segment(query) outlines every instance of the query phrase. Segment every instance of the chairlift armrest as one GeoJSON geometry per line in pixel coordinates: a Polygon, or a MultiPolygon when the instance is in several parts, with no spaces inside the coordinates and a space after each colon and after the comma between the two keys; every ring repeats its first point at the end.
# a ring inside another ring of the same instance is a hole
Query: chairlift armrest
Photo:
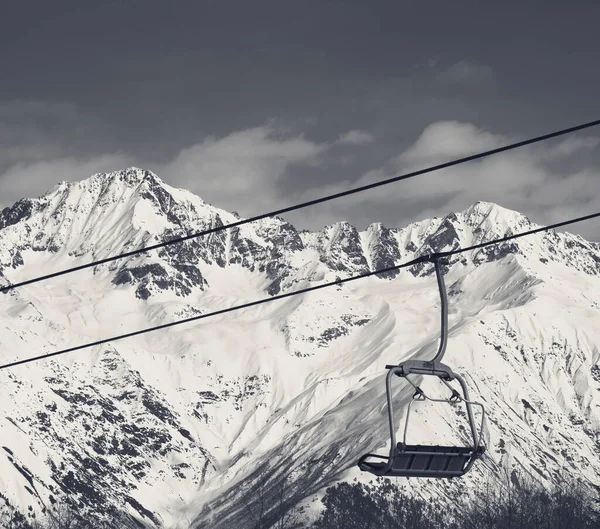
{"type": "Polygon", "coordinates": [[[437,376],[446,380],[453,380],[456,376],[450,367],[440,362],[435,362],[416,360],[408,360],[397,365],[386,365],[386,369],[395,369],[397,377],[405,377],[410,374],[423,375],[430,375],[437,376]]]}

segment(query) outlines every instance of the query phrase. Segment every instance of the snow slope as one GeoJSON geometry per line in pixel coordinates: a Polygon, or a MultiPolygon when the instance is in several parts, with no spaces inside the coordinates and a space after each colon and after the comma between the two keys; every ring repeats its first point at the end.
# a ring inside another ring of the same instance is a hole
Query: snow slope
{"type": "MultiPolygon", "coordinates": [[[[101,519],[120,509],[148,527],[249,528],[252,513],[266,505],[275,508],[282,489],[286,505],[308,502],[325,486],[339,479],[370,479],[354,467],[363,452],[386,449],[384,366],[412,356],[430,358],[438,345],[439,301],[432,265],[423,265],[123,340],[0,372],[0,510],[5,502],[31,516],[69,496],[91,517],[101,519]]],[[[575,473],[600,487],[600,247],[573,235],[550,232],[453,257],[446,267],[450,306],[450,337],[446,362],[466,376],[473,395],[489,408],[489,454],[468,477],[448,483],[410,481],[426,494],[442,494],[450,487],[470,487],[505,468],[520,468],[547,482],[562,472],[575,473]]],[[[410,260],[418,255],[455,248],[535,227],[524,215],[481,201],[467,210],[393,229],[376,223],[361,233],[348,223],[337,223],[315,233],[299,232],[282,219],[269,219],[18,289],[0,297],[0,359],[3,363],[203,313],[410,260]]],[[[187,191],[172,188],[148,171],[131,168],[58,186],[39,199],[25,199],[0,213],[0,272],[3,283],[17,281],[238,220],[236,216],[208,204],[187,191]]],[[[410,440],[460,441],[465,436],[465,418],[452,407],[422,404],[411,417],[410,440]]],[[[398,384],[398,410],[413,392],[398,384]]],[[[428,383],[430,392],[444,391],[428,383]]]]}

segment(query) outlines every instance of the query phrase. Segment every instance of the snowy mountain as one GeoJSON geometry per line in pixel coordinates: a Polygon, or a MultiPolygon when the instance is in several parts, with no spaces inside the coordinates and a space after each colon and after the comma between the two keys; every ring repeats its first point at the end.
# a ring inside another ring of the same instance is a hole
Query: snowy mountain
{"type": "MultiPolygon", "coordinates": [[[[262,508],[275,516],[282,506],[302,505],[310,513],[322,488],[340,479],[371,479],[354,466],[360,454],[388,448],[383,366],[414,356],[429,358],[437,348],[439,301],[432,265],[423,264],[390,273],[0,371],[0,510],[16,509],[31,517],[69,496],[89,518],[100,520],[122,510],[146,527],[180,527],[243,528],[252,526],[252,514],[262,508]]],[[[600,487],[600,246],[573,235],[549,232],[452,257],[445,268],[450,306],[450,336],[446,362],[466,377],[473,395],[487,406],[490,444],[486,458],[465,478],[448,482],[409,481],[411,488],[425,494],[443,494],[453,487],[468,489],[507,469],[520,469],[546,482],[563,472],[573,473],[600,487]]],[[[407,261],[429,252],[449,250],[535,227],[524,215],[481,201],[464,211],[394,229],[375,223],[362,232],[347,223],[335,223],[318,232],[300,232],[282,219],[269,219],[17,289],[1,296],[0,363],[8,362],[318,284],[407,261]]],[[[170,187],[149,171],[132,168],[59,185],[41,198],[21,200],[0,214],[0,277],[4,285],[238,220],[237,216],[208,204],[189,192],[170,187]]],[[[451,406],[419,404],[411,418],[410,441],[459,442],[465,434],[466,419],[451,406]]],[[[413,394],[399,383],[398,410],[413,394]]],[[[424,386],[430,392],[439,391],[429,380],[424,386]]]]}

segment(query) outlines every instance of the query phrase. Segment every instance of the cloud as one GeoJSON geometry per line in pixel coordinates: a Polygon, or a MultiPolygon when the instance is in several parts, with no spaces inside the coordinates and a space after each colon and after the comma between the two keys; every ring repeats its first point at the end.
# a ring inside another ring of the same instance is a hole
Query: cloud
{"type": "Polygon", "coordinates": [[[50,159],[60,154],[60,148],[57,134],[54,134],[57,128],[67,124],[74,125],[76,112],[72,105],[40,101],[17,100],[0,102],[0,167],[4,168],[17,163],[41,161],[50,159]]]}
{"type": "Polygon", "coordinates": [[[546,156],[551,159],[554,158],[562,158],[572,156],[582,151],[587,151],[592,150],[600,144],[600,138],[594,137],[568,136],[557,145],[551,148],[547,151],[546,156]]]}
{"type": "Polygon", "coordinates": [[[82,114],[76,106],[65,102],[54,102],[39,100],[13,100],[0,102],[0,206],[7,206],[24,197],[39,196],[62,180],[80,180],[94,173],[128,166],[133,158],[119,153],[110,153],[92,154],[96,151],[97,145],[86,156],[85,151],[97,142],[103,126],[99,120],[82,114]]]}
{"type": "Polygon", "coordinates": [[[337,144],[344,145],[363,145],[371,143],[374,141],[374,137],[369,133],[365,131],[357,130],[351,130],[340,136],[336,142],[337,144]]]}
{"type": "MultiPolygon", "coordinates": [[[[576,173],[566,174],[555,168],[558,161],[569,161],[583,150],[590,150],[600,145],[599,138],[569,137],[559,142],[529,146],[420,176],[405,182],[402,188],[404,197],[414,200],[438,199],[447,198],[446,207],[457,203],[458,199],[466,206],[478,200],[512,204],[515,209],[550,205],[551,201],[544,198],[552,196],[555,204],[569,199],[565,182],[581,187],[590,184],[596,173],[595,168],[587,168],[576,173]]],[[[467,123],[445,121],[429,125],[412,145],[381,168],[364,175],[358,185],[364,184],[404,172],[488,150],[514,142],[515,138],[494,134],[467,123]]],[[[380,198],[389,197],[389,193],[382,194],[380,198]]]]}
{"type": "Polygon", "coordinates": [[[10,101],[0,101],[0,169],[13,164],[47,160],[64,156],[71,146],[79,146],[88,138],[99,135],[102,125],[99,120],[81,113],[74,105],[63,102],[52,102],[36,100],[14,100],[10,101]]]}
{"type": "Polygon", "coordinates": [[[235,132],[222,138],[209,137],[200,143],[184,149],[172,161],[157,169],[157,173],[165,176],[166,180],[196,192],[204,199],[223,208],[238,209],[243,205],[245,214],[261,212],[261,208],[271,207],[279,201],[277,185],[291,166],[298,165],[314,165],[320,163],[320,156],[327,151],[328,145],[314,143],[299,135],[292,135],[268,125],[235,132]]]}
{"type": "MultiPolygon", "coordinates": [[[[461,60],[442,70],[436,75],[438,82],[445,84],[461,84],[487,82],[494,80],[494,72],[492,68],[486,65],[467,60],[461,60]]],[[[431,61],[429,64],[431,68],[437,68],[440,59],[431,61]]]]}
{"type": "Polygon", "coordinates": [[[467,156],[482,151],[494,149],[509,142],[506,138],[486,132],[469,123],[463,123],[455,121],[442,121],[427,126],[416,142],[394,160],[396,165],[433,163],[437,161],[444,161],[467,156]]]}
{"type": "MultiPolygon", "coordinates": [[[[51,129],[38,131],[33,116],[30,124],[20,126],[23,142],[0,142],[0,154],[8,152],[9,165],[0,169],[0,206],[6,206],[25,196],[39,196],[62,180],[72,181],[84,179],[95,173],[121,169],[133,165],[151,169],[171,185],[188,189],[217,206],[248,216],[291,204],[379,181],[394,176],[510,143],[518,139],[490,132],[469,122],[441,121],[429,124],[408,147],[358,178],[351,172],[357,161],[349,159],[349,165],[334,183],[329,173],[339,166],[341,160],[332,147],[342,144],[360,144],[373,139],[364,131],[352,130],[328,143],[311,141],[298,132],[298,127],[285,127],[275,122],[217,137],[212,136],[182,149],[170,160],[158,163],[117,152],[86,156],[69,156],[63,147],[46,139],[51,129]],[[302,176],[310,175],[310,185],[302,176]],[[295,177],[299,184],[289,185],[295,177]]],[[[600,172],[593,159],[600,149],[600,139],[592,136],[568,136],[563,139],[523,148],[418,177],[324,204],[289,216],[301,228],[315,229],[339,220],[347,220],[363,228],[370,223],[380,221],[393,226],[401,226],[434,215],[439,216],[466,208],[478,200],[489,201],[524,213],[537,222],[548,223],[600,209],[600,172]]],[[[56,118],[62,115],[68,120],[75,119],[69,107],[23,106],[20,110],[56,118]]],[[[18,124],[18,108],[4,109],[0,105],[0,136],[10,129],[11,120],[18,124]]],[[[596,241],[598,230],[583,224],[580,232],[596,241]]]]}
{"type": "Polygon", "coordinates": [[[133,159],[127,155],[119,154],[106,154],[85,159],[69,158],[59,158],[49,161],[26,163],[18,163],[5,170],[0,177],[0,207],[5,207],[10,205],[21,198],[41,195],[62,181],[76,181],[84,179],[98,172],[106,172],[120,169],[133,165],[133,159]]]}
{"type": "Polygon", "coordinates": [[[48,103],[41,101],[13,101],[0,104],[0,207],[4,207],[23,197],[40,196],[61,181],[81,180],[95,173],[117,170],[133,165],[151,169],[169,184],[189,189],[215,205],[249,215],[277,206],[283,201],[287,202],[278,190],[281,181],[294,166],[313,167],[322,162],[322,156],[330,148],[330,144],[319,144],[309,140],[297,132],[298,126],[273,120],[265,125],[235,132],[220,138],[211,136],[196,144],[184,147],[173,159],[159,162],[120,152],[110,152],[72,155],[66,141],[88,127],[93,130],[93,120],[87,120],[73,105],[48,103]]]}
{"type": "MultiPolygon", "coordinates": [[[[600,170],[593,163],[575,171],[566,171],[561,168],[579,160],[579,153],[596,149],[600,143],[598,138],[569,137],[559,142],[541,144],[503,153],[377,188],[330,203],[317,214],[311,216],[312,221],[324,223],[344,219],[356,223],[363,229],[368,223],[379,221],[401,227],[418,220],[462,210],[479,200],[497,203],[502,206],[522,212],[535,222],[548,224],[590,212],[600,211],[600,170]]],[[[367,172],[357,182],[345,182],[330,186],[319,194],[334,193],[372,183],[428,166],[513,142],[515,139],[492,133],[469,123],[446,121],[432,124],[405,150],[392,158],[383,166],[367,172]]],[[[588,223],[570,229],[598,241],[598,229],[588,223]]]]}

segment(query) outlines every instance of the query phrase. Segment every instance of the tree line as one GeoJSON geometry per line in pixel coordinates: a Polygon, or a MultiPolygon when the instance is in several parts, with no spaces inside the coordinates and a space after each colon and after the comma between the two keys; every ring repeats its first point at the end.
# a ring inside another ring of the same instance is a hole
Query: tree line
{"type": "MultiPolygon", "coordinates": [[[[317,520],[310,523],[303,522],[290,510],[285,507],[285,487],[281,488],[281,498],[269,505],[255,497],[254,508],[248,508],[245,529],[596,529],[600,528],[600,505],[597,491],[571,479],[564,479],[549,489],[513,473],[501,479],[492,478],[478,490],[462,494],[456,492],[443,501],[438,498],[425,499],[408,494],[383,477],[370,484],[341,482],[327,489],[322,499],[322,510],[317,520]],[[275,524],[273,514],[266,516],[267,511],[277,509],[275,524]]],[[[15,512],[0,514],[0,528],[5,529],[122,529],[132,526],[132,519],[121,515],[104,522],[89,522],[73,508],[64,505],[47,512],[43,522],[15,512]]],[[[258,486],[254,492],[260,496],[262,488],[258,486]]]]}

